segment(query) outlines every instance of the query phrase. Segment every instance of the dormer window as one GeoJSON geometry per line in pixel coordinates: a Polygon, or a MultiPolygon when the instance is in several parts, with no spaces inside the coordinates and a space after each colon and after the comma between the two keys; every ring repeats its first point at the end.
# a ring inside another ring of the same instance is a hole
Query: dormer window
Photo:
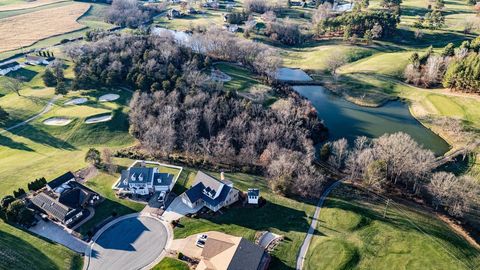
{"type": "Polygon", "coordinates": [[[135,173],[131,175],[131,181],[135,181],[136,180],[135,173]]]}
{"type": "Polygon", "coordinates": [[[143,174],[141,174],[138,176],[138,180],[141,182],[142,182],[144,178],[143,179],[143,174]]]}

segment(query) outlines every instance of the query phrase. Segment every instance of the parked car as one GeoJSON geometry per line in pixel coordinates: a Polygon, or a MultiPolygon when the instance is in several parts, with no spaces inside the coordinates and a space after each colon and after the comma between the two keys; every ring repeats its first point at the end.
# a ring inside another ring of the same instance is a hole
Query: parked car
{"type": "Polygon", "coordinates": [[[205,244],[205,240],[198,239],[196,243],[196,247],[197,246],[201,248],[203,248],[205,244]]]}
{"type": "Polygon", "coordinates": [[[41,213],[40,216],[44,221],[48,222],[49,220],[48,215],[47,215],[43,213],[41,213]]]}
{"type": "Polygon", "coordinates": [[[164,203],[166,195],[166,193],[167,192],[164,191],[160,192],[159,197],[158,195],[157,201],[161,203],[164,203]]]}
{"type": "Polygon", "coordinates": [[[206,234],[202,234],[198,236],[197,239],[197,240],[201,240],[206,241],[208,237],[206,234]]]}

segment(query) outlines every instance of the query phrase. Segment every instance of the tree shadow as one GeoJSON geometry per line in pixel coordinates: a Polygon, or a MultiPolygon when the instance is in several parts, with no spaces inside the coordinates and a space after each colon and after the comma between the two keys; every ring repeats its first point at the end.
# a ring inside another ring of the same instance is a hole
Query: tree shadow
{"type": "Polygon", "coordinates": [[[10,137],[4,136],[1,133],[0,136],[0,146],[3,146],[12,149],[26,151],[33,152],[34,150],[26,145],[26,144],[12,140],[10,137]]]}
{"type": "Polygon", "coordinates": [[[58,138],[54,136],[48,132],[29,123],[26,124],[11,130],[9,132],[16,136],[23,137],[32,141],[36,143],[49,146],[57,149],[74,150],[77,148],[66,141],[58,138]]]}

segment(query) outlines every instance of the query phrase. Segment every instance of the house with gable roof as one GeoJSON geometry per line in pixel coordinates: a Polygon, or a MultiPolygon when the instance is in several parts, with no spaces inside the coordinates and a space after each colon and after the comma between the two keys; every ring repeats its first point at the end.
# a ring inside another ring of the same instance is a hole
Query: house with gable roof
{"type": "Polygon", "coordinates": [[[127,170],[123,170],[120,178],[115,188],[121,191],[121,192],[129,194],[146,195],[156,192],[166,191],[166,192],[170,191],[173,187],[174,183],[174,175],[172,174],[159,172],[157,167],[150,168],[141,166],[143,167],[131,167],[127,170]]]}
{"type": "Polygon", "coordinates": [[[201,171],[198,171],[193,184],[191,188],[184,192],[181,196],[182,202],[192,209],[196,208],[201,205],[206,207],[215,212],[224,207],[235,203],[239,198],[239,190],[233,187],[233,183],[225,179],[223,173],[221,175],[221,179],[219,180],[201,171]]]}

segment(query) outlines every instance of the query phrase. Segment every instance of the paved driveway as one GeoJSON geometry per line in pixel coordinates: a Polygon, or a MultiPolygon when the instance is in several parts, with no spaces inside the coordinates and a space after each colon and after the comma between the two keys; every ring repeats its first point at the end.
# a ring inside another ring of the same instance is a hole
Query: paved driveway
{"type": "Polygon", "coordinates": [[[184,216],[189,213],[195,213],[199,211],[202,207],[202,205],[200,205],[193,209],[189,208],[187,205],[182,202],[181,197],[182,196],[177,196],[171,203],[162,215],[163,219],[168,222],[182,218],[184,216]]]}
{"type": "Polygon", "coordinates": [[[93,270],[107,269],[124,270],[131,270],[144,268],[159,258],[167,243],[168,237],[168,233],[163,223],[156,219],[146,216],[134,216],[121,220],[105,230],[96,240],[92,246],[90,262],[86,268],[93,270]]]}
{"type": "Polygon", "coordinates": [[[87,243],[75,237],[68,232],[61,226],[51,221],[47,222],[41,220],[33,227],[29,228],[30,231],[65,246],[75,251],[80,253],[84,253],[87,247],[87,243]]]}

